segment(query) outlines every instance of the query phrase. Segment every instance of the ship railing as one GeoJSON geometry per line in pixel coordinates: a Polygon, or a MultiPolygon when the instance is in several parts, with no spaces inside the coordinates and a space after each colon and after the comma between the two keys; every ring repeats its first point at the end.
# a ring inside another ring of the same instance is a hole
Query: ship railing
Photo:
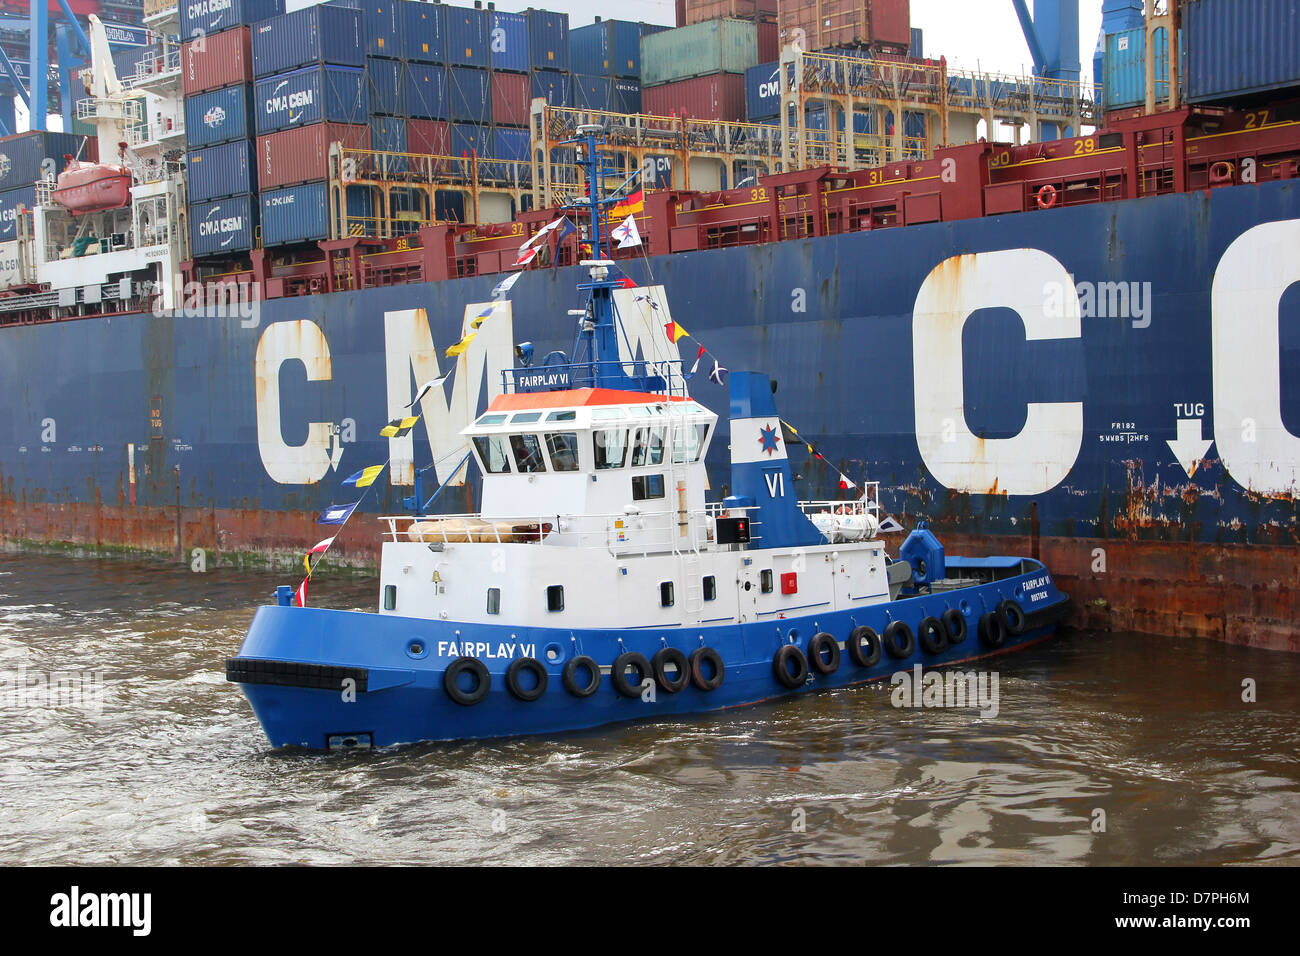
{"type": "Polygon", "coordinates": [[[631,389],[674,398],[688,398],[689,394],[681,360],[643,361],[600,360],[593,362],[571,362],[504,369],[501,373],[503,389],[507,393],[549,391],[596,387],[603,381],[622,378],[632,380],[625,385],[631,389]]]}
{"type": "Polygon", "coordinates": [[[181,66],[181,50],[173,49],[160,54],[158,51],[149,51],[136,65],[134,74],[128,78],[123,78],[123,84],[131,87],[173,73],[179,73],[181,66]]]}
{"type": "Polygon", "coordinates": [[[815,500],[798,503],[805,515],[822,514],[847,515],[870,515],[877,518],[880,514],[879,499],[879,482],[863,482],[858,486],[862,491],[861,497],[853,500],[815,500]]]}
{"type": "Polygon", "coordinates": [[[77,101],[77,119],[84,122],[92,122],[97,119],[109,119],[134,124],[143,122],[143,111],[142,102],[137,98],[119,99],[102,99],[90,98],[77,101]]]}
{"type": "Polygon", "coordinates": [[[415,542],[429,545],[468,544],[535,544],[547,547],[601,547],[616,555],[696,553],[717,548],[715,531],[717,517],[738,517],[755,509],[751,507],[725,509],[714,503],[702,509],[642,511],[631,505],[622,512],[579,515],[527,515],[498,517],[470,514],[380,516],[379,521],[388,526],[384,538],[392,543],[415,542]]]}

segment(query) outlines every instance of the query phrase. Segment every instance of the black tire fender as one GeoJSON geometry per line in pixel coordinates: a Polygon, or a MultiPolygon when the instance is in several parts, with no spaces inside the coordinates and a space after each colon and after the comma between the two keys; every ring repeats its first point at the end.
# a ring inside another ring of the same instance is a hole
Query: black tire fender
{"type": "Polygon", "coordinates": [[[542,697],[548,687],[549,677],[543,664],[535,658],[527,657],[513,660],[507,668],[505,675],[506,686],[511,695],[524,702],[533,702],[542,697]],[[535,686],[528,688],[521,683],[519,674],[526,669],[535,675],[535,686]]]}
{"type": "Polygon", "coordinates": [[[459,656],[444,669],[443,680],[444,690],[453,701],[463,706],[471,706],[479,703],[486,698],[490,690],[491,678],[486,666],[476,658],[467,656],[459,656]],[[458,681],[461,672],[471,672],[476,678],[476,686],[470,691],[461,690],[458,681]]]}
{"type": "Polygon", "coordinates": [[[689,658],[689,668],[692,682],[696,688],[704,692],[713,691],[723,683],[725,668],[721,655],[714,649],[710,647],[701,647],[692,652],[689,658]],[[707,664],[713,668],[713,677],[705,678],[703,667],[707,664]]]}
{"type": "Polygon", "coordinates": [[[904,620],[894,620],[887,626],[882,637],[882,641],[887,654],[896,659],[904,659],[911,656],[915,651],[916,643],[915,636],[911,628],[904,620]]]}
{"type": "Polygon", "coordinates": [[[808,661],[801,649],[795,644],[785,644],[775,654],[773,660],[773,672],[776,680],[788,689],[794,689],[803,685],[808,677],[809,671],[808,661]],[[795,664],[795,672],[791,672],[789,666],[791,661],[795,664]]]}
{"type": "Polygon", "coordinates": [[[579,655],[569,660],[565,665],[562,672],[562,682],[566,691],[575,697],[582,698],[590,697],[599,688],[602,678],[600,667],[594,659],[585,655],[579,655]],[[586,669],[591,675],[591,679],[585,684],[579,684],[577,674],[580,669],[586,669]]]}
{"type": "Polygon", "coordinates": [[[642,693],[642,686],[647,678],[652,677],[653,672],[649,661],[639,652],[626,652],[617,656],[613,663],[610,676],[615,689],[623,696],[630,698],[640,697],[642,693]],[[629,667],[637,672],[635,683],[629,680],[626,672],[629,667]]]}
{"type": "Polygon", "coordinates": [[[654,654],[650,662],[654,678],[660,689],[667,693],[674,694],[684,690],[691,680],[691,675],[687,655],[677,648],[664,647],[654,654]],[[670,677],[667,672],[667,664],[675,665],[676,678],[670,677]]]}
{"type": "Polygon", "coordinates": [[[969,626],[965,615],[957,608],[950,608],[944,612],[941,618],[947,630],[948,641],[950,645],[959,645],[965,641],[969,632],[969,626]]]}
{"type": "Polygon", "coordinates": [[[822,632],[815,635],[809,640],[806,656],[811,668],[822,675],[831,675],[839,668],[841,661],[841,651],[834,637],[830,633],[822,632]]]}
{"type": "Polygon", "coordinates": [[[995,611],[986,613],[979,619],[978,632],[980,641],[986,646],[992,649],[996,649],[1004,646],[1007,636],[1005,622],[1000,613],[995,611]]]}
{"type": "Polygon", "coordinates": [[[852,662],[859,667],[872,667],[880,661],[882,651],[881,638],[874,629],[864,626],[858,626],[853,629],[846,644],[846,649],[852,662]]]}
{"type": "Polygon", "coordinates": [[[948,647],[948,636],[947,629],[939,618],[932,616],[927,616],[918,624],[917,633],[918,643],[927,654],[936,655],[943,653],[948,647]]]}

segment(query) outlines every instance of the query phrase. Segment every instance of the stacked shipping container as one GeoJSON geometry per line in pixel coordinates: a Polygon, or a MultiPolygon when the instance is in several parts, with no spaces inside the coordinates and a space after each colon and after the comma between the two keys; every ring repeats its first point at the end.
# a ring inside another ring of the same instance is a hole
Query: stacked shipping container
{"type": "Polygon", "coordinates": [[[739,121],[745,118],[745,72],[758,63],[757,26],[753,21],[720,18],[643,36],[641,43],[642,75],[642,105],[645,112],[658,115],[679,114],[708,119],[739,121]]]}
{"type": "Polygon", "coordinates": [[[823,50],[835,47],[869,47],[877,51],[905,55],[909,52],[912,41],[910,25],[910,0],[780,0],[778,16],[781,40],[785,43],[800,42],[805,50],[823,50]]]}

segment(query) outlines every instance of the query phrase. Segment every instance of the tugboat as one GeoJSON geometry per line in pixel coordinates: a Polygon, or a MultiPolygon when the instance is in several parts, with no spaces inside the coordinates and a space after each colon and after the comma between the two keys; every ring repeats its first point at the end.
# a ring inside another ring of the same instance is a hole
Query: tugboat
{"type": "MultiPolygon", "coordinates": [[[[680,362],[626,362],[619,357],[614,265],[607,257],[599,187],[581,201],[591,218],[586,299],[572,361],[503,370],[504,390],[464,432],[482,477],[481,512],[473,515],[428,515],[416,514],[384,517],[378,613],[296,607],[289,586],[279,588],[280,604],[259,608],[238,655],[227,662],[227,680],[240,684],[272,745],[332,749],[559,732],[642,718],[670,718],[890,678],[895,672],[958,663],[1017,650],[1053,635],[1069,601],[1042,563],[1027,557],[953,557],[921,522],[892,559],[881,537],[878,486],[869,483],[858,500],[798,502],[771,379],[757,371],[730,375],[730,495],[708,502],[705,457],[715,434],[718,416],[690,396],[680,362]]],[[[583,128],[575,145],[591,184],[604,183],[598,128],[583,128]]]]}

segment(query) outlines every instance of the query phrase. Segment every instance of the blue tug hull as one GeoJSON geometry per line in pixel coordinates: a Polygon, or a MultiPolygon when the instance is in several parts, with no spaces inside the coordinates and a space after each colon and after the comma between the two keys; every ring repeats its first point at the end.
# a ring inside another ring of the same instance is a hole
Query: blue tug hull
{"type": "Polygon", "coordinates": [[[821,690],[885,680],[898,671],[961,664],[1015,651],[1053,635],[1069,601],[1039,565],[1026,572],[957,591],[904,598],[874,607],[733,625],[647,629],[567,629],[474,625],[356,612],[273,606],[259,608],[238,656],[228,663],[228,675],[259,670],[258,681],[240,684],[272,745],[323,749],[362,745],[387,746],[418,741],[456,740],[562,732],[639,719],[658,719],[708,712],[821,690]],[[773,658],[785,643],[805,649],[813,635],[826,631],[842,645],[856,626],[867,626],[882,634],[891,621],[904,621],[914,632],[925,617],[938,615],[957,607],[969,623],[964,641],[928,655],[916,641],[912,654],[899,658],[882,651],[876,664],[859,668],[845,652],[836,671],[825,676],[812,668],[804,684],[790,690],[777,681],[773,658]],[[623,696],[614,686],[607,671],[616,656],[629,651],[651,657],[664,646],[688,652],[711,646],[724,660],[723,681],[711,692],[689,684],[677,694],[656,688],[652,698],[623,696]],[[484,662],[491,687],[482,701],[468,706],[453,701],[443,685],[444,671],[462,649],[484,662]],[[979,617],[1009,598],[1026,611],[1024,628],[995,649],[977,634],[979,617]],[[518,699],[506,687],[505,670],[518,656],[535,656],[547,670],[547,688],[535,702],[518,699]],[[565,663],[575,655],[589,655],[606,671],[595,694],[581,699],[566,691],[561,678],[565,663]],[[413,642],[424,651],[419,657],[409,653],[413,642]]]}

